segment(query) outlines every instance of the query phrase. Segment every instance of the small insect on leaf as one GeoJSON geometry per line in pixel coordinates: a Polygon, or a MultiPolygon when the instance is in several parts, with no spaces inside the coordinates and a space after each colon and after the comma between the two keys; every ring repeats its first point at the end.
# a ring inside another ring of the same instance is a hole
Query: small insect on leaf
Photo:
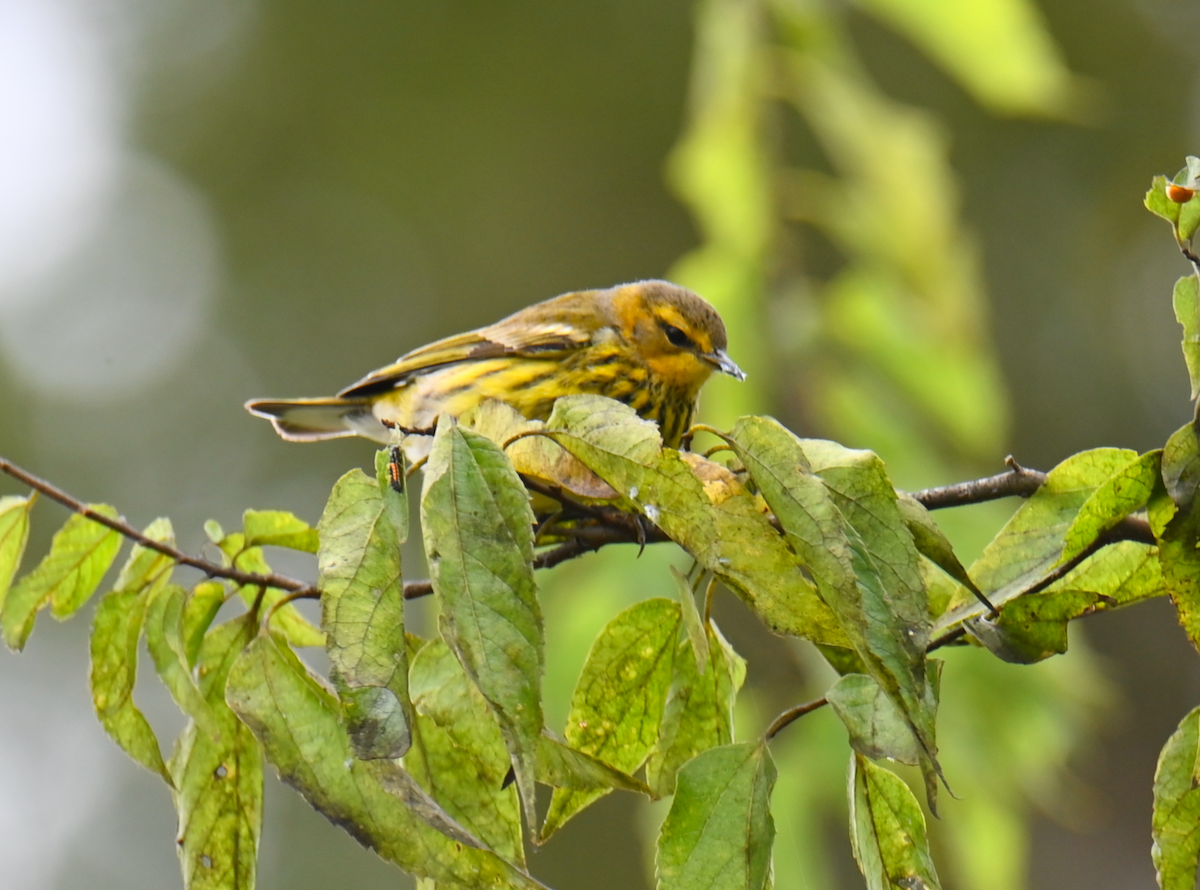
{"type": "Polygon", "coordinates": [[[388,478],[391,488],[398,494],[404,494],[405,477],[404,458],[401,449],[397,446],[392,446],[389,451],[388,472],[388,478]]]}

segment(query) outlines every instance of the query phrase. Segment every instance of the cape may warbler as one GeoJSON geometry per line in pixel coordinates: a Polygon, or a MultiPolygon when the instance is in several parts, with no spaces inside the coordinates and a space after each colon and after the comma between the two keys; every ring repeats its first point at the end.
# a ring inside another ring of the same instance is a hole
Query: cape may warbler
{"type": "Polygon", "coordinates": [[[598,290],[568,293],[531,306],[490,326],[434,342],[402,356],[395,363],[375,371],[332,398],[248,401],[246,408],[254,414],[270,419],[279,435],[290,441],[310,441],[356,435],[388,443],[393,435],[384,423],[408,430],[430,430],[442,412],[457,417],[487,398],[503,401],[530,419],[546,419],[557,397],[580,393],[596,393],[627,403],[643,417],[658,422],[666,445],[676,448],[691,422],[700,388],[715,369],[741,380],[745,375],[725,352],[727,337],[723,322],[712,306],[695,293],[665,281],[649,280],[598,290]]]}

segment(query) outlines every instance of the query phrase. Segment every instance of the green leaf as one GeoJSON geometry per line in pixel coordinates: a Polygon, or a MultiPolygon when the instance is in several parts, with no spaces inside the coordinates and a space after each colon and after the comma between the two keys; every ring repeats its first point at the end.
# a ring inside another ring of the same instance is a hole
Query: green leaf
{"type": "Polygon", "coordinates": [[[1044,591],[1023,596],[1009,602],[994,621],[983,618],[967,622],[971,633],[999,658],[1012,663],[1029,664],[1067,651],[1068,642],[1067,623],[1082,616],[1135,603],[1168,592],[1156,548],[1133,541],[1119,541],[1100,550],[1044,591]]]}
{"type": "Polygon", "coordinates": [[[196,723],[203,732],[214,738],[221,734],[221,727],[193,678],[183,638],[183,615],[187,593],[178,585],[168,584],[155,594],[149,605],[145,621],[146,642],[157,672],[179,708],[196,723]]]}
{"type": "MultiPolygon", "coordinates": [[[[1198,444],[1198,432],[1194,423],[1188,423],[1173,433],[1164,447],[1161,460],[1162,480],[1166,493],[1180,512],[1190,509],[1200,488],[1200,448],[1198,444]]],[[[1178,513],[1174,513],[1165,519],[1169,521],[1178,513]]],[[[1156,511],[1151,509],[1152,522],[1156,511]]],[[[1165,527],[1165,521],[1159,528],[1165,527]]]]}
{"type": "Polygon", "coordinates": [[[826,699],[847,729],[851,746],[861,755],[875,759],[885,758],[911,765],[917,765],[920,759],[921,749],[904,715],[874,679],[867,675],[851,673],[841,677],[826,693],[826,699]]]}
{"type": "Polygon", "coordinates": [[[515,787],[503,787],[511,764],[504,739],[485,699],[469,679],[448,646],[440,640],[428,643],[412,661],[410,688],[417,713],[413,748],[405,759],[405,765],[416,781],[461,825],[510,862],[524,864],[520,809],[515,787]]]}
{"type": "Polygon", "coordinates": [[[1200,768],[1197,753],[1200,736],[1200,708],[1195,708],[1183,719],[1164,747],[1160,755],[1154,779],[1154,799],[1152,825],[1152,856],[1161,890],[1194,890],[1196,884],[1197,864],[1200,857],[1200,791],[1195,778],[1200,768]]]}
{"type": "Polygon", "coordinates": [[[1173,304],[1176,317],[1183,330],[1182,348],[1191,384],[1191,397],[1194,401],[1200,393],[1200,279],[1194,274],[1177,280],[1173,293],[1173,304]]]}
{"type": "Polygon", "coordinates": [[[187,725],[168,764],[174,784],[174,803],[179,816],[178,851],[187,890],[252,890],[255,884],[257,851],[261,833],[263,798],[263,769],[261,748],[249,729],[225,705],[224,693],[229,667],[257,632],[257,624],[247,615],[216,627],[204,635],[196,660],[199,690],[219,730],[215,735],[204,731],[193,720],[187,725]]]}
{"type": "Polygon", "coordinates": [[[318,525],[319,535],[318,571],[326,649],[333,666],[332,677],[344,706],[350,735],[360,759],[397,758],[403,756],[411,742],[411,719],[404,624],[400,540],[377,480],[356,469],[344,475],[335,485],[318,525]]]}
{"type": "MultiPolygon", "coordinates": [[[[102,725],[109,734],[136,762],[161,775],[170,783],[171,779],[163,762],[157,738],[145,717],[135,705],[132,696],[137,675],[138,645],[149,606],[169,583],[173,562],[169,557],[139,545],[133,548],[118,577],[115,588],[101,599],[95,612],[90,643],[91,667],[89,678],[94,707],[102,725]]],[[[155,540],[173,542],[173,531],[168,520],[160,518],[145,529],[146,536],[155,540]]]]}
{"type": "MultiPolygon", "coordinates": [[[[1126,449],[1100,448],[1075,454],[1049,472],[1045,483],[1021,505],[970,568],[970,575],[996,607],[1002,609],[1004,605],[1046,575],[1058,563],[1067,533],[1080,509],[1096,489],[1105,484],[1112,476],[1138,457],[1137,453],[1126,449]]],[[[935,627],[935,635],[969,618],[982,616],[986,610],[966,591],[961,589],[935,627]]]]}
{"type": "Polygon", "coordinates": [[[690,890],[701,887],[711,890],[762,890],[770,886],[771,852],[775,831],[768,805],[777,773],[766,745],[745,743],[714,748],[697,756],[680,770],[674,800],[659,835],[656,863],[659,890],[690,890]]]}
{"type": "MultiPolygon", "coordinates": [[[[280,599],[287,595],[287,591],[269,587],[265,589],[255,585],[243,585],[238,588],[238,594],[249,607],[258,602],[260,611],[263,615],[270,613],[272,628],[284,633],[292,646],[300,647],[321,646],[325,644],[324,634],[307,620],[291,603],[275,608],[280,599]]],[[[271,574],[272,570],[265,559],[261,547],[247,546],[245,535],[240,532],[227,534],[217,542],[220,549],[226,556],[228,564],[242,571],[263,575],[271,574]]]]}
{"type": "Polygon", "coordinates": [[[727,468],[692,453],[662,448],[656,426],[640,419],[630,407],[600,396],[577,395],[558,399],[547,425],[553,438],[623,496],[622,504],[639,511],[748,603],[772,630],[832,645],[849,646],[849,642],[831,612],[801,572],[785,540],[774,530],[758,502],[727,468]]]}
{"type": "Polygon", "coordinates": [[[398,543],[403,544],[409,537],[409,507],[407,493],[405,486],[407,469],[402,448],[397,446],[393,448],[383,449],[376,452],[375,460],[376,480],[388,517],[395,531],[398,543]],[[393,479],[393,471],[397,475],[393,479]]]}
{"type": "MultiPolygon", "coordinates": [[[[1191,242],[1197,230],[1200,226],[1200,200],[1194,195],[1190,200],[1181,206],[1178,227],[1180,237],[1187,242],[1191,242]]],[[[1197,188],[1197,184],[1194,180],[1191,184],[1193,188],[1197,188]]]]}
{"type": "Polygon", "coordinates": [[[471,888],[509,887],[532,890],[543,885],[494,853],[460,826],[392,760],[358,761],[343,725],[338,720],[339,704],[284,643],[273,635],[255,639],[231,666],[226,689],[226,702],[259,740],[268,759],[286,782],[298,790],[311,805],[381,856],[417,876],[471,888]]]}
{"type": "Polygon", "coordinates": [[[221,525],[216,520],[210,519],[204,522],[203,527],[206,535],[211,543],[220,546],[223,540],[227,537],[221,525]]]}
{"type": "Polygon", "coordinates": [[[247,510],[244,514],[243,523],[246,546],[251,547],[272,545],[316,554],[318,547],[318,533],[305,522],[286,511],[269,511],[247,510]]]}
{"type": "Polygon", "coordinates": [[[930,768],[936,770],[935,716],[937,703],[926,681],[925,651],[931,622],[916,546],[882,463],[872,452],[851,450],[824,440],[800,440],[771,418],[747,417],[738,420],[728,439],[782,525],[801,562],[809,568],[825,601],[830,605],[868,671],[900,709],[928,757],[930,768]]]}
{"type": "Polygon", "coordinates": [[[698,672],[696,662],[682,649],[695,647],[689,640],[682,641],[675,658],[671,687],[665,704],[658,740],[646,764],[647,783],[656,799],[674,792],[678,770],[696,755],[706,750],[733,742],[733,710],[737,694],[745,680],[746,664],[719,632],[711,620],[704,625],[706,660],[704,669],[698,672]]]}
{"type": "Polygon", "coordinates": [[[705,671],[709,658],[708,638],[705,629],[704,621],[699,614],[695,599],[695,592],[684,574],[673,565],[669,567],[680,603],[683,623],[689,639],[697,668],[702,676],[705,671]]]}
{"type": "MultiPolygon", "coordinates": [[[[118,533],[79,514],[73,514],[54,536],[49,553],[39,565],[9,590],[0,615],[0,624],[6,645],[13,650],[22,649],[33,628],[37,612],[50,602],[53,616],[62,620],[81,607],[97,588],[116,556],[122,540],[118,533]]],[[[90,505],[91,510],[113,519],[117,518],[116,509],[106,505],[90,505]]]]}
{"type": "Polygon", "coordinates": [[[853,853],[866,880],[868,890],[892,890],[897,887],[906,890],[937,890],[940,886],[928,847],[925,820],[919,804],[906,784],[893,773],[856,753],[851,758],[850,795],[850,833],[853,853]]]}
{"type": "Polygon", "coordinates": [[[210,580],[198,583],[189,593],[185,602],[180,631],[183,639],[188,666],[194,666],[205,635],[227,596],[225,585],[218,581],[210,580]]]}
{"type": "MultiPolygon", "coordinates": [[[[977,596],[982,595],[954,552],[952,544],[934,520],[929,510],[911,495],[897,490],[897,504],[904,522],[913,539],[914,544],[919,553],[977,596]]],[[[931,615],[938,611],[931,608],[931,615]]]]}
{"type": "Polygon", "coordinates": [[[148,590],[114,590],[103,596],[96,609],[91,638],[91,660],[90,683],[94,707],[104,729],[134,761],[159,774],[170,784],[171,780],[163,762],[158,742],[153,730],[131,698],[137,671],[137,645],[145,615],[148,590]]]}
{"type": "Polygon", "coordinates": [[[921,0],[857,0],[857,5],[868,10],[909,37],[980,101],[1005,114],[1055,114],[1076,120],[1081,116],[1080,106],[1087,96],[1075,81],[1043,21],[1037,6],[1026,0],[977,0],[970,4],[930,4],[921,0]]]}
{"type": "Polygon", "coordinates": [[[1195,427],[1190,422],[1175,432],[1165,445],[1162,457],[1162,478],[1164,485],[1152,496],[1149,510],[1152,527],[1158,528],[1159,557],[1167,587],[1181,624],[1194,646],[1200,648],[1200,530],[1200,512],[1197,508],[1200,497],[1200,448],[1195,427]]]}
{"type": "Polygon", "coordinates": [[[8,496],[0,498],[0,613],[2,613],[11,582],[20,564],[27,543],[29,531],[29,515],[36,498],[35,494],[28,497],[8,496]]]}
{"type": "MultiPolygon", "coordinates": [[[[564,735],[569,747],[594,757],[629,775],[639,768],[656,742],[671,678],[681,618],[679,605],[667,599],[650,599],[634,605],[611,620],[593,642],[572,697],[571,707],[564,735]]],[[[554,792],[541,833],[546,839],[578,812],[608,791],[604,789],[580,791],[560,788],[554,792]]]]}
{"type": "MultiPolygon", "coordinates": [[[[1190,242],[1200,224],[1200,202],[1195,195],[1183,204],[1178,203],[1170,199],[1167,194],[1168,181],[1165,176],[1155,176],[1152,181],[1151,189],[1145,194],[1144,205],[1154,214],[1172,223],[1178,239],[1182,242],[1190,242]]],[[[1200,183],[1197,179],[1193,167],[1194,158],[1190,155],[1187,160],[1187,166],[1178,172],[1171,182],[1195,190],[1200,188],[1200,183]]]]}
{"type": "MultiPolygon", "coordinates": [[[[168,556],[150,548],[134,545],[116,580],[115,590],[130,590],[137,589],[154,582],[160,587],[168,582],[174,566],[174,561],[168,556]]],[[[174,546],[175,540],[173,528],[169,519],[161,517],[152,522],[143,530],[143,534],[152,540],[174,546]]]]}
{"type": "Polygon", "coordinates": [[[608,790],[624,790],[648,795],[652,793],[646,784],[597,758],[574,749],[544,730],[538,750],[538,782],[552,787],[586,791],[601,789],[608,790]]]}
{"type": "Polygon", "coordinates": [[[1151,187],[1144,197],[1144,206],[1154,214],[1175,225],[1179,221],[1181,205],[1171,200],[1167,195],[1166,190],[1168,181],[1165,176],[1160,175],[1153,177],[1151,187]]]}
{"type": "MultiPolygon", "coordinates": [[[[1194,194],[1192,198],[1179,207],[1179,215],[1178,232],[1181,239],[1187,242],[1191,242],[1197,229],[1200,225],[1200,202],[1194,194]]],[[[1200,159],[1195,156],[1187,156],[1185,160],[1185,167],[1178,171],[1173,180],[1176,184],[1182,185],[1194,191],[1200,189],[1200,159]]]]}
{"type": "Polygon", "coordinates": [[[1105,532],[1117,525],[1125,517],[1145,507],[1160,476],[1162,451],[1157,449],[1137,457],[1118,470],[1092,493],[1079,510],[1066,533],[1062,553],[1058,561],[1061,566],[1085,551],[1105,532]]]}
{"type": "Polygon", "coordinates": [[[850,449],[826,440],[800,440],[800,444],[813,472],[820,476],[847,522],[860,536],[890,597],[889,605],[895,616],[893,620],[917,632],[928,634],[928,612],[917,551],[882,461],[873,452],[850,449]]]}
{"type": "Polygon", "coordinates": [[[499,446],[483,436],[460,428],[443,413],[426,466],[421,511],[425,548],[433,586],[440,598],[442,635],[493,709],[508,747],[528,825],[536,824],[535,801],[536,753],[543,725],[541,687],[544,653],[542,619],[533,572],[533,517],[526,490],[499,446]]]}

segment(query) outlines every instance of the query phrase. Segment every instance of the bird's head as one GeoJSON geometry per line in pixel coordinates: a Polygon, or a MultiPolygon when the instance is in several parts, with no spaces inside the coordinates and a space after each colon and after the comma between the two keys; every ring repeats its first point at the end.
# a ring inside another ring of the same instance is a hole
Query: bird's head
{"type": "Polygon", "coordinates": [[[714,371],[720,371],[742,381],[746,376],[726,352],[727,334],[721,317],[710,304],[694,292],[665,281],[648,280],[613,288],[612,305],[621,333],[657,377],[669,386],[697,390],[714,371]]]}

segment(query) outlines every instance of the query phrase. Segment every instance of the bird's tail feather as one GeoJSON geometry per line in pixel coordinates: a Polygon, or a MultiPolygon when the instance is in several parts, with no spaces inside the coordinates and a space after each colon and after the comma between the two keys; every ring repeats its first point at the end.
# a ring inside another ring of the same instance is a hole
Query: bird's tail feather
{"type": "Polygon", "coordinates": [[[244,405],[252,414],[269,419],[280,436],[287,441],[306,442],[353,436],[362,436],[384,442],[389,440],[390,434],[372,414],[370,399],[349,399],[334,397],[290,400],[251,400],[244,405]]]}

